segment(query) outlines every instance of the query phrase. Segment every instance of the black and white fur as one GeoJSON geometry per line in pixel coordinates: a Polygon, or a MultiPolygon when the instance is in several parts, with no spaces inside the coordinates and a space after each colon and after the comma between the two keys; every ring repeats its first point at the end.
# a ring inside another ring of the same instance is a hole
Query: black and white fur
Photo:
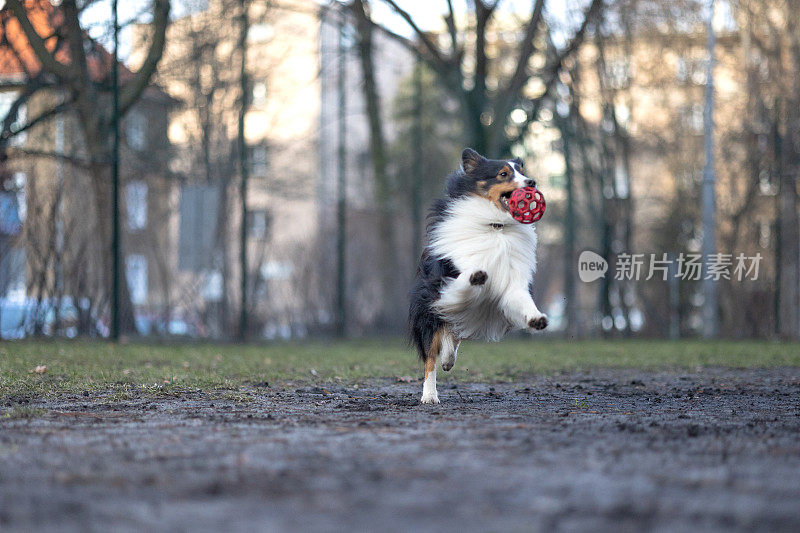
{"type": "Polygon", "coordinates": [[[409,335],[426,367],[421,403],[439,403],[436,387],[436,359],[440,357],[443,370],[449,371],[455,363],[461,339],[497,341],[512,329],[541,330],[547,326],[547,318],[537,307],[532,298],[531,286],[536,268],[537,236],[533,225],[524,225],[513,219],[508,210],[508,198],[515,189],[536,184],[524,174],[522,160],[488,160],[467,147],[462,154],[462,168],[447,177],[446,197],[434,202],[429,213],[426,245],[419,263],[409,309],[409,335]]]}

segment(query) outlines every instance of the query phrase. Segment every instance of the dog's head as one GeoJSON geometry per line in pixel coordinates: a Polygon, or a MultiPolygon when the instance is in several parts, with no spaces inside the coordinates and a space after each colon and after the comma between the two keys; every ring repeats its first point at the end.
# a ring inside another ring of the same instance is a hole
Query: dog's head
{"type": "Polygon", "coordinates": [[[524,187],[535,187],[535,181],[527,177],[524,172],[522,160],[518,158],[507,160],[494,160],[485,158],[470,148],[466,148],[462,153],[462,171],[452,175],[448,183],[448,195],[453,196],[459,196],[467,194],[473,194],[486,198],[502,211],[508,212],[508,201],[511,194],[514,190],[524,187]]]}

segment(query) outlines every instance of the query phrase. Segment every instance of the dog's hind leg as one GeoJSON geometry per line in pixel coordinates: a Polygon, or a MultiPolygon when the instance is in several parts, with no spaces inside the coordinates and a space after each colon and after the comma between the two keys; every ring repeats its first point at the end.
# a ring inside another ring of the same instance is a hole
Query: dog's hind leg
{"type": "Polygon", "coordinates": [[[422,404],[440,403],[436,387],[436,358],[443,354],[443,349],[447,346],[453,346],[454,338],[449,328],[445,326],[440,326],[434,333],[429,347],[427,347],[424,360],[425,370],[425,379],[423,385],[423,390],[421,400],[422,404]]]}
{"type": "Polygon", "coordinates": [[[425,360],[425,377],[423,385],[423,391],[421,399],[421,403],[426,404],[436,404],[440,403],[436,387],[436,356],[428,356],[425,360]]]}

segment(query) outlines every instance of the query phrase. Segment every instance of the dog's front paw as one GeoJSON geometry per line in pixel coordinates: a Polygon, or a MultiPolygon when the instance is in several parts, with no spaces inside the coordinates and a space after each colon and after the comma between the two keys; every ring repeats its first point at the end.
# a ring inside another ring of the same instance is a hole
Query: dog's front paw
{"type": "Polygon", "coordinates": [[[530,319],[527,326],[535,330],[542,330],[546,328],[548,324],[548,320],[546,315],[542,315],[538,317],[530,319]]]}
{"type": "Polygon", "coordinates": [[[421,400],[421,404],[439,404],[440,401],[436,392],[431,393],[423,393],[421,400]]]}
{"type": "Polygon", "coordinates": [[[480,270],[475,272],[470,276],[469,280],[471,285],[475,286],[484,285],[489,277],[485,271],[480,270]]]}

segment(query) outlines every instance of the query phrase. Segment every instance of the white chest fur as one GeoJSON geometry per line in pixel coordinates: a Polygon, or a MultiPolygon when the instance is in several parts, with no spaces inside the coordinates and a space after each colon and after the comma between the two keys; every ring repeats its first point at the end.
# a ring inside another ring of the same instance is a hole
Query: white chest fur
{"type": "Polygon", "coordinates": [[[436,306],[438,311],[451,323],[459,336],[463,338],[484,338],[488,340],[499,340],[512,326],[502,308],[505,295],[512,292],[526,291],[536,269],[536,251],[537,237],[533,225],[523,225],[485,199],[478,197],[465,197],[452,202],[443,221],[434,228],[431,235],[430,248],[435,256],[449,259],[462,274],[459,278],[448,283],[442,291],[442,296],[436,306]],[[485,271],[488,277],[486,285],[471,291],[465,287],[459,288],[472,273],[479,270],[485,271]]]}

